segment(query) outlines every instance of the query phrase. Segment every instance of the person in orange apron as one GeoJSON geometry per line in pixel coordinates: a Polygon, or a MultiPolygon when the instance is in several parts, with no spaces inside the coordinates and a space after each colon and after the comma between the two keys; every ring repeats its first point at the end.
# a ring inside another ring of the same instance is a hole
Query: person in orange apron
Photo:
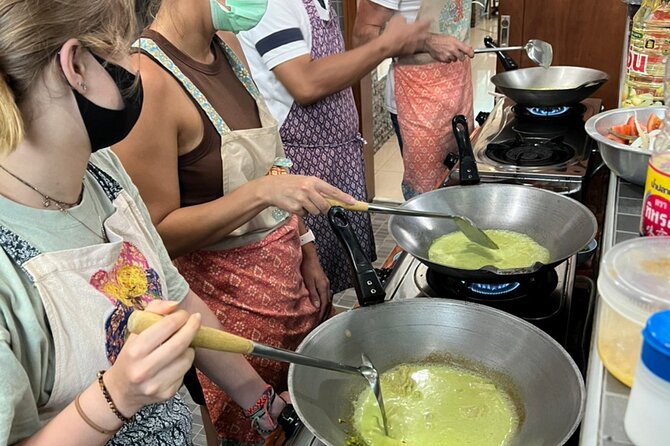
{"type": "Polygon", "coordinates": [[[0,0],[0,123],[0,352],[0,444],[17,444],[25,440],[34,445],[191,445],[191,413],[178,394],[184,374],[194,362],[246,410],[254,426],[265,435],[276,427],[276,417],[285,404],[242,356],[188,348],[200,324],[221,328],[218,320],[175,269],[138,193],[117,157],[106,147],[124,138],[136,123],[142,106],[143,88],[134,74],[124,67],[133,30],[134,2],[129,0],[71,1],[69,9],[47,8],[38,0],[15,2],[0,0]],[[165,314],[165,318],[143,333],[126,338],[128,317],[138,308],[165,314]]]}
{"type": "MultiPolygon", "coordinates": [[[[258,342],[294,350],[303,338],[322,321],[331,306],[328,281],[319,263],[310,235],[296,214],[322,213],[330,209],[324,196],[352,201],[350,196],[316,178],[285,174],[291,163],[285,157],[276,121],[272,117],[244,65],[232,49],[216,36],[216,30],[238,31],[240,24],[220,19],[219,2],[198,3],[174,0],[163,2],[156,14],[156,19],[135,44],[141,51],[138,63],[145,86],[144,108],[136,126],[128,137],[114,148],[145,199],[153,220],[180,272],[214,312],[225,329],[258,342]]],[[[207,407],[220,437],[230,444],[256,444],[260,439],[231,398],[212,382],[200,374],[207,407]]],[[[287,365],[263,359],[250,359],[259,374],[279,391],[286,389],[287,365]]],[[[256,13],[240,3],[232,10],[249,18],[256,13]]]]}
{"type": "Polygon", "coordinates": [[[401,14],[409,20],[419,19],[431,21],[431,35],[421,53],[397,59],[393,66],[394,90],[399,128],[403,143],[403,153],[404,173],[402,185],[403,195],[408,199],[418,194],[433,190],[446,173],[446,167],[443,163],[448,153],[457,153],[457,147],[450,120],[460,113],[473,122],[473,93],[470,60],[474,55],[472,48],[463,42],[468,38],[472,2],[468,0],[362,0],[360,4],[354,32],[357,45],[370,40],[394,14],[401,14]]]}

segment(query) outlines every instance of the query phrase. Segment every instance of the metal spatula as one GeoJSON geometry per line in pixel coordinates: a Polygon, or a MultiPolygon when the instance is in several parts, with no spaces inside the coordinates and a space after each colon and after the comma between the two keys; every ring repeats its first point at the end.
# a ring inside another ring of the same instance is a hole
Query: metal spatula
{"type": "Polygon", "coordinates": [[[525,50],[529,59],[542,67],[547,68],[551,66],[553,59],[553,49],[552,45],[544,41],[536,39],[530,39],[526,45],[522,46],[513,46],[489,48],[478,48],[474,49],[475,54],[492,52],[521,50],[525,50]]]}
{"type": "MultiPolygon", "coordinates": [[[[285,362],[361,376],[367,381],[378,403],[382,417],[384,432],[388,435],[386,414],[384,407],[378,371],[365,353],[362,353],[362,365],[357,367],[336,362],[304,355],[292,351],[272,347],[254,342],[248,339],[223,331],[207,327],[200,327],[190,346],[194,348],[202,348],[233,353],[237,353],[270,359],[285,362]]],[[[128,322],[128,328],[131,333],[139,334],[163,318],[164,316],[149,312],[137,310],[130,315],[128,322]]]]}
{"type": "Polygon", "coordinates": [[[369,212],[419,217],[440,218],[445,218],[453,220],[458,227],[469,240],[490,249],[499,249],[498,245],[492,240],[467,217],[434,212],[413,210],[390,206],[386,206],[358,201],[355,204],[351,205],[335,200],[327,198],[326,200],[333,206],[339,206],[350,211],[369,212]]]}

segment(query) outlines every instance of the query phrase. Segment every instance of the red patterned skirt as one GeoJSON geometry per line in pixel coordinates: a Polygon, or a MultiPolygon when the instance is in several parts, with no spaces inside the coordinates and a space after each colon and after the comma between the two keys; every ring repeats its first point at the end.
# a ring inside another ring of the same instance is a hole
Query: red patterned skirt
{"type": "Polygon", "coordinates": [[[461,62],[418,65],[396,65],[394,74],[398,119],[403,142],[403,158],[404,166],[403,191],[406,200],[418,194],[433,190],[446,173],[446,167],[443,163],[448,152],[457,153],[457,144],[453,135],[452,120],[455,115],[464,114],[468,120],[471,132],[473,128],[473,91],[470,59],[461,62]]]}
{"type": "MultiPolygon", "coordinates": [[[[297,217],[293,217],[290,221],[260,241],[243,247],[222,251],[199,251],[179,258],[174,263],[193,289],[216,315],[225,330],[248,338],[256,342],[293,350],[311,330],[318,325],[318,310],[312,304],[301,273],[302,256],[297,225],[297,217]]],[[[250,426],[250,421],[243,416],[241,408],[205,376],[199,373],[209,411],[220,436],[224,439],[243,444],[256,444],[262,439],[250,426]]],[[[286,390],[288,365],[267,359],[247,358],[260,375],[279,392],[286,390]]]]}

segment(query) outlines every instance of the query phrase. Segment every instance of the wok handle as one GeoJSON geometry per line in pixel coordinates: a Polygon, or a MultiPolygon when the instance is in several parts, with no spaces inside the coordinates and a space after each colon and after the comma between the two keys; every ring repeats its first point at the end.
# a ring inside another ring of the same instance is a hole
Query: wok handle
{"type": "Polygon", "coordinates": [[[459,170],[460,184],[465,185],[479,184],[480,180],[476,162],[469,137],[469,133],[467,119],[462,115],[458,115],[453,118],[452,123],[454,135],[458,146],[460,163],[459,170]]]}
{"type": "MultiPolygon", "coordinates": [[[[519,68],[518,64],[509,56],[502,51],[498,50],[497,53],[498,58],[506,71],[510,71],[515,70],[519,68]]],[[[486,36],[484,39],[484,43],[485,47],[499,49],[497,45],[495,45],[491,36],[486,36]]]]}
{"type": "Polygon", "coordinates": [[[512,51],[519,50],[523,50],[526,48],[523,46],[512,46],[508,47],[503,47],[499,48],[497,47],[475,48],[473,53],[478,54],[496,52],[512,51]]]}
{"type": "MultiPolygon", "coordinates": [[[[254,347],[253,342],[245,338],[223,331],[208,327],[200,327],[191,343],[191,347],[198,348],[203,348],[234,353],[246,354],[250,354],[254,347]]],[[[136,310],[130,316],[128,322],[128,328],[131,333],[139,334],[164,318],[164,316],[146,311],[136,310]]]]}
{"type": "Polygon", "coordinates": [[[333,207],[329,210],[328,217],[331,227],[349,255],[352,270],[354,285],[358,301],[361,306],[367,306],[383,302],[386,295],[385,291],[370,261],[363,252],[359,242],[352,229],[345,212],[341,207],[333,207]]]}

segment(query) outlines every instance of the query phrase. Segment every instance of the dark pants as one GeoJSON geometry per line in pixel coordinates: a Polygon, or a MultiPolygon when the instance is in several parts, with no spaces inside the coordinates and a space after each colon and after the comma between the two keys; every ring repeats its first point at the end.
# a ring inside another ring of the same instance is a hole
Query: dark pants
{"type": "Polygon", "coordinates": [[[197,376],[195,367],[193,365],[187,372],[184,377],[183,382],[185,386],[189,392],[192,399],[195,403],[201,406],[205,406],[205,399],[201,385],[197,376]]]}
{"type": "Polygon", "coordinates": [[[389,112],[390,115],[393,128],[398,140],[400,151],[402,156],[403,148],[403,143],[398,122],[398,118],[397,114],[389,112]]]}

